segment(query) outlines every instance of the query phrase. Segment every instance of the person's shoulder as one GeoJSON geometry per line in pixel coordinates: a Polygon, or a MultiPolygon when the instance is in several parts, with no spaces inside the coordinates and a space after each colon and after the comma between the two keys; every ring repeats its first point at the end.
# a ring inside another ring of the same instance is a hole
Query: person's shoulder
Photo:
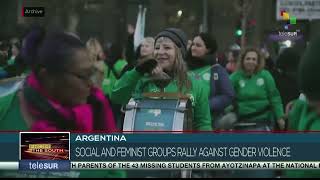
{"type": "Polygon", "coordinates": [[[294,118],[298,118],[296,117],[301,116],[301,113],[305,111],[304,110],[308,108],[308,104],[307,101],[299,99],[297,99],[293,101],[292,109],[290,110],[289,115],[290,116],[294,116],[294,118]]]}
{"type": "Polygon", "coordinates": [[[217,63],[212,66],[212,70],[218,70],[225,69],[219,64],[217,63]]]}
{"type": "Polygon", "coordinates": [[[117,66],[122,66],[127,64],[127,61],[124,59],[119,59],[119,61],[118,59],[114,65],[117,66]]]}
{"type": "Polygon", "coordinates": [[[256,75],[256,77],[265,79],[265,80],[269,82],[269,81],[273,81],[274,79],[271,73],[267,70],[263,69],[264,70],[260,70],[256,75]]]}
{"type": "Polygon", "coordinates": [[[229,75],[226,69],[221,65],[217,63],[217,64],[214,65],[212,69],[214,73],[215,72],[216,72],[220,74],[225,74],[229,76],[229,75]]]}
{"type": "Polygon", "coordinates": [[[200,81],[195,78],[192,74],[193,73],[188,72],[190,73],[187,73],[188,80],[192,83],[191,84],[192,89],[193,89],[200,84],[201,84],[200,81]]]}
{"type": "Polygon", "coordinates": [[[296,109],[301,109],[309,106],[308,105],[308,104],[306,100],[305,100],[298,99],[294,101],[293,108],[296,109]]]}
{"type": "Polygon", "coordinates": [[[206,90],[205,85],[206,85],[205,81],[195,79],[193,76],[190,76],[189,80],[191,81],[191,88],[192,88],[191,90],[193,94],[197,94],[199,95],[206,94],[206,92],[203,92],[206,90]]]}
{"type": "Polygon", "coordinates": [[[243,70],[236,70],[238,71],[234,71],[231,75],[235,76],[244,75],[244,74],[243,70]]]}
{"type": "Polygon", "coordinates": [[[213,65],[213,68],[224,68],[221,64],[217,63],[213,65]]]}
{"type": "Polygon", "coordinates": [[[120,60],[117,60],[113,67],[114,67],[116,71],[120,71],[128,64],[126,60],[122,59],[118,59],[120,60]]]}
{"type": "Polygon", "coordinates": [[[230,78],[233,79],[235,79],[244,75],[243,74],[241,71],[242,70],[238,70],[236,71],[231,74],[230,73],[230,78]]]}
{"type": "Polygon", "coordinates": [[[188,78],[191,82],[192,87],[193,86],[196,86],[200,84],[201,84],[202,86],[203,82],[204,81],[196,79],[195,76],[192,75],[192,73],[188,73],[188,78]]]}
{"type": "Polygon", "coordinates": [[[263,69],[257,74],[267,77],[272,77],[272,74],[270,73],[271,72],[265,69],[263,69]]]}
{"type": "Polygon", "coordinates": [[[194,80],[195,82],[195,79],[191,71],[188,71],[187,74],[188,79],[193,82],[194,80]]]}

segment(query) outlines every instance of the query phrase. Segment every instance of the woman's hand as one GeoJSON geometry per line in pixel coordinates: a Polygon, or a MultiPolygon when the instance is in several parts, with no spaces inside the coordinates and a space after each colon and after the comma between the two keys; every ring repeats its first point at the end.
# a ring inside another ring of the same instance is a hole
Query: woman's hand
{"type": "Polygon", "coordinates": [[[156,68],[154,68],[151,74],[153,79],[156,80],[163,80],[165,81],[173,79],[165,72],[164,72],[163,68],[158,65],[156,68]]]}
{"type": "Polygon", "coordinates": [[[278,128],[279,126],[280,130],[285,130],[286,124],[286,123],[284,118],[281,118],[277,120],[278,128]]]}
{"type": "Polygon", "coordinates": [[[156,68],[154,68],[151,74],[151,80],[153,80],[156,85],[160,88],[162,89],[166,87],[170,82],[171,81],[171,77],[166,73],[163,70],[161,66],[160,68],[159,64],[156,68]]]}
{"type": "Polygon", "coordinates": [[[163,73],[163,69],[159,66],[158,66],[153,69],[151,74],[153,75],[151,76],[156,76],[162,74],[163,73]]]}

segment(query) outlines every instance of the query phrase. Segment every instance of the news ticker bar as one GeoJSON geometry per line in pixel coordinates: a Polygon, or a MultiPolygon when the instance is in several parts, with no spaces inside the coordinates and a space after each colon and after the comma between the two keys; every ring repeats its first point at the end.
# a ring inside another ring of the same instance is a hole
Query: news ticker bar
{"type": "Polygon", "coordinates": [[[79,169],[77,170],[86,169],[86,170],[93,169],[123,169],[132,170],[136,169],[137,170],[142,169],[146,170],[150,169],[157,170],[166,170],[173,169],[171,170],[188,169],[214,169],[218,170],[227,169],[320,169],[320,162],[71,162],[71,169],[79,169]]]}
{"type": "MultiPolygon", "coordinates": [[[[65,167],[56,169],[54,171],[82,170],[109,170],[113,169],[140,170],[166,170],[170,169],[174,170],[183,169],[214,169],[218,170],[227,169],[276,169],[314,169],[320,169],[320,162],[303,162],[299,161],[293,162],[255,162],[249,161],[251,162],[69,162],[69,166],[66,170],[65,167]]],[[[21,162],[4,162],[0,162],[0,170],[23,170],[44,171],[48,171],[44,169],[36,169],[32,168],[32,163],[36,163],[37,161],[30,161],[31,163],[21,169],[21,162]],[[26,168],[30,165],[30,169],[26,168]]],[[[37,167],[40,165],[37,162],[37,167]]],[[[45,162],[50,162],[49,160],[45,162]]]]}

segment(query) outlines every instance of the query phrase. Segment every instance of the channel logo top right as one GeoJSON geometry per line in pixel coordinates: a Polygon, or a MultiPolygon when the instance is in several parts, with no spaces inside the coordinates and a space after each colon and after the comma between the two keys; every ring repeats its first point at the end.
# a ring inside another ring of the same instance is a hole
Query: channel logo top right
{"type": "Polygon", "coordinates": [[[289,29],[291,25],[295,25],[296,24],[296,20],[297,20],[295,16],[290,15],[289,13],[284,10],[281,10],[280,14],[283,20],[284,20],[288,22],[284,25],[284,27],[287,31],[289,29]]]}

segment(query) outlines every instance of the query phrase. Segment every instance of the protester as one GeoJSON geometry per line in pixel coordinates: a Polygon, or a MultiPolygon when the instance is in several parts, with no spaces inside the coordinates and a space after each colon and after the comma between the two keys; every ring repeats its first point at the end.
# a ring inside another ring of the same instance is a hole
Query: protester
{"type": "MultiPolygon", "coordinates": [[[[298,100],[294,102],[293,108],[289,114],[289,129],[293,130],[304,131],[320,131],[320,88],[319,83],[315,83],[315,78],[320,77],[320,70],[319,72],[320,65],[318,55],[320,51],[320,37],[318,37],[312,41],[302,57],[298,72],[298,83],[299,87],[305,95],[306,100],[298,100]]],[[[286,177],[297,178],[303,178],[320,177],[320,170],[300,170],[296,169],[294,170],[286,170],[286,177]]]]}
{"type": "Polygon", "coordinates": [[[268,130],[273,129],[272,126],[275,125],[280,125],[282,130],[284,127],[284,121],[282,118],[284,114],[283,107],[280,95],[273,78],[271,74],[266,70],[264,70],[264,60],[261,56],[258,50],[252,48],[248,48],[241,54],[238,66],[238,70],[231,75],[230,78],[236,93],[236,111],[239,117],[239,121],[246,122],[253,122],[257,124],[253,127],[243,127],[244,129],[251,128],[263,130],[268,130]]]}
{"type": "MultiPolygon", "coordinates": [[[[93,65],[92,61],[88,61],[89,55],[84,43],[73,36],[60,32],[46,33],[39,29],[34,29],[26,38],[25,46],[22,49],[23,58],[32,68],[32,72],[26,79],[20,90],[1,98],[0,99],[1,104],[0,113],[1,130],[40,131],[72,131],[91,132],[95,130],[102,130],[106,132],[117,131],[111,109],[108,101],[104,96],[102,91],[94,86],[91,80],[93,73],[93,65]]],[[[79,177],[125,177],[124,171],[79,171],[79,177]]]]}
{"type": "Polygon", "coordinates": [[[125,73],[116,83],[110,98],[115,102],[126,104],[132,96],[138,96],[143,92],[174,92],[189,95],[191,100],[194,114],[193,123],[193,130],[212,130],[210,112],[208,101],[208,94],[199,82],[187,75],[187,68],[184,59],[186,57],[187,45],[187,39],[185,33],[179,29],[173,28],[168,28],[156,35],[155,42],[155,48],[154,55],[155,59],[147,59],[138,63],[134,69],[125,73]],[[152,82],[146,81],[146,77],[144,75],[146,73],[153,77],[161,75],[163,78],[167,73],[167,81],[165,82],[156,80],[152,82]]]}
{"type": "Polygon", "coordinates": [[[201,80],[208,92],[209,101],[210,109],[212,113],[213,119],[217,120],[218,118],[222,116],[226,107],[232,104],[232,101],[235,95],[229,76],[227,72],[222,66],[217,63],[214,55],[218,47],[216,41],[210,34],[206,33],[200,33],[193,38],[193,42],[187,58],[187,62],[190,73],[196,80],[201,80]]]}
{"type": "MultiPolygon", "coordinates": [[[[252,48],[247,48],[240,56],[238,63],[238,70],[231,75],[230,78],[236,93],[235,111],[237,115],[237,121],[232,129],[237,130],[249,130],[268,131],[273,130],[275,126],[281,129],[285,129],[284,113],[281,98],[272,76],[268,71],[264,69],[264,60],[258,49],[252,48]]],[[[276,172],[272,170],[256,170],[244,171],[236,170],[232,172],[231,177],[244,178],[248,178],[252,177],[259,178],[275,177],[276,172]]]]}

